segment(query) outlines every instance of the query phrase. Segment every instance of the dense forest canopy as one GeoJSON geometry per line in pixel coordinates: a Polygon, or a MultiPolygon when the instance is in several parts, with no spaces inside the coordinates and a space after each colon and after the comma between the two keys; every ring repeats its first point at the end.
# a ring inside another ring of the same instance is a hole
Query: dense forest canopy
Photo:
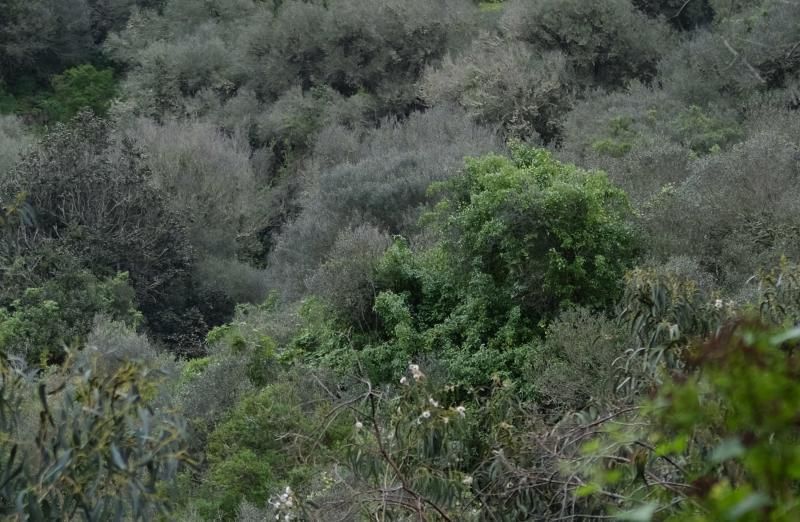
{"type": "Polygon", "coordinates": [[[8,520],[457,521],[800,521],[800,371],[800,0],[0,0],[0,516],[8,520]]]}

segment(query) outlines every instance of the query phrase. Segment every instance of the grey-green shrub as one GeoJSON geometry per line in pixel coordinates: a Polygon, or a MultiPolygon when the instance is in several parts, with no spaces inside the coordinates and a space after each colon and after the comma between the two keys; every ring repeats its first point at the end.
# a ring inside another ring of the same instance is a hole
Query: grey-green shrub
{"type": "Polygon", "coordinates": [[[391,237],[374,226],[364,224],[340,232],[326,260],[311,276],[306,284],[310,291],[322,298],[349,321],[365,329],[375,324],[375,317],[372,310],[378,290],[375,274],[377,263],[391,243],[391,237]]]}
{"type": "Polygon", "coordinates": [[[416,94],[413,86],[424,66],[439,58],[469,25],[470,2],[462,0],[447,0],[442,2],[383,0],[334,0],[326,6],[321,3],[293,0],[284,3],[277,11],[273,25],[254,26],[248,34],[247,46],[253,70],[252,83],[256,91],[265,98],[274,98],[295,84],[305,90],[316,84],[326,84],[347,97],[363,90],[378,97],[383,114],[401,112],[414,105],[416,94]]]}
{"type": "Polygon", "coordinates": [[[526,377],[532,382],[543,403],[550,407],[566,410],[582,410],[593,404],[598,405],[614,395],[617,376],[613,362],[627,349],[627,332],[623,325],[584,308],[574,308],[562,312],[548,327],[543,344],[536,348],[536,354],[532,356],[526,377]]]}
{"type": "Polygon", "coordinates": [[[262,104],[270,105],[294,87],[304,92],[315,86],[327,86],[345,98],[365,92],[375,97],[378,111],[373,119],[408,111],[418,105],[415,83],[425,66],[439,58],[469,32],[473,7],[467,0],[431,2],[424,0],[337,0],[327,3],[289,0],[276,7],[270,3],[241,0],[234,2],[213,1],[203,3],[169,0],[159,14],[152,10],[134,15],[125,30],[111,36],[106,46],[111,56],[132,67],[124,88],[134,102],[134,109],[149,116],[182,115],[187,109],[186,100],[202,92],[215,95],[223,102],[245,87],[255,93],[262,104]]]}
{"type": "Polygon", "coordinates": [[[683,182],[690,174],[690,163],[695,158],[726,150],[745,136],[739,113],[725,106],[706,106],[686,105],[667,91],[633,83],[626,90],[608,93],[600,91],[588,95],[565,117],[563,137],[558,153],[561,158],[587,167],[605,170],[614,181],[628,192],[635,201],[642,202],[651,197],[667,184],[683,182]]]}
{"type": "Polygon", "coordinates": [[[629,0],[610,0],[599,2],[589,2],[582,0],[512,0],[505,9],[501,23],[512,37],[532,44],[540,51],[561,51],[566,55],[570,64],[583,80],[610,87],[623,86],[626,81],[634,79],[649,80],[654,77],[657,63],[669,41],[668,29],[659,21],[651,19],[635,9],[629,0]]]}
{"type": "Polygon", "coordinates": [[[184,214],[193,216],[188,228],[189,238],[202,257],[211,255],[222,258],[235,255],[237,234],[246,232],[247,223],[253,216],[258,201],[254,174],[249,160],[250,148],[246,140],[238,136],[228,136],[219,131],[213,124],[199,120],[176,121],[169,120],[160,125],[152,120],[139,118],[128,132],[146,152],[145,162],[152,173],[151,183],[170,198],[170,204],[184,214]]]}
{"type": "Polygon", "coordinates": [[[778,127],[753,134],[744,142],[727,151],[705,157],[693,163],[692,177],[660,194],[644,209],[642,222],[649,235],[651,252],[663,256],[683,254],[697,258],[702,267],[728,286],[740,284],[764,266],[774,266],[783,254],[795,258],[799,253],[795,239],[800,223],[797,218],[800,191],[797,135],[786,135],[778,127]]]}
{"type": "Polygon", "coordinates": [[[565,56],[559,51],[540,52],[526,43],[510,42],[486,34],[474,41],[468,50],[457,56],[447,55],[440,65],[429,67],[421,81],[422,98],[430,105],[451,104],[460,106],[478,122],[486,125],[502,127],[508,136],[530,141],[540,138],[550,141],[559,135],[561,117],[569,108],[572,100],[574,80],[565,56]]]}

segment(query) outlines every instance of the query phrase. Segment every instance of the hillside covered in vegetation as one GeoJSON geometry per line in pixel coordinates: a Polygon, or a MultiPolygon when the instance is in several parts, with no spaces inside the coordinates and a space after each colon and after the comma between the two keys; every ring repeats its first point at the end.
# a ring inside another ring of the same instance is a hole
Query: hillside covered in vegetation
{"type": "Polygon", "coordinates": [[[590,521],[791,522],[800,517],[800,0],[66,0],[0,0],[0,517],[5,520],[56,521],[590,521]]]}

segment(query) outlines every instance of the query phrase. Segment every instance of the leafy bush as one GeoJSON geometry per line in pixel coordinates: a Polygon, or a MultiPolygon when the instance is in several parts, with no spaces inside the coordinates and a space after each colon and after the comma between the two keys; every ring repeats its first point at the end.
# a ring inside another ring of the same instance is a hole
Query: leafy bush
{"type": "Polygon", "coordinates": [[[85,271],[76,270],[72,267],[74,271],[64,272],[42,283],[40,287],[27,288],[13,300],[0,307],[0,350],[23,358],[33,364],[50,361],[60,361],[64,355],[64,346],[85,340],[96,314],[107,314],[117,320],[126,321],[132,325],[136,323],[139,315],[135,308],[135,296],[128,284],[127,273],[101,281],[85,271]]]}
{"type": "Polygon", "coordinates": [[[22,256],[34,252],[39,244],[53,242],[68,252],[97,277],[106,277],[127,270],[139,306],[151,331],[163,338],[171,338],[179,350],[196,350],[197,331],[205,329],[201,319],[192,310],[191,293],[187,291],[193,254],[179,215],[168,206],[163,194],[150,184],[150,174],[136,149],[127,141],[112,133],[109,124],[88,113],[82,113],[68,125],[58,125],[42,139],[41,145],[24,159],[4,182],[0,192],[7,194],[26,193],[36,216],[35,226],[20,227],[17,242],[22,256]],[[178,339],[192,330],[187,339],[178,339]]]}
{"type": "Polygon", "coordinates": [[[228,419],[217,427],[209,439],[209,466],[201,490],[205,500],[200,504],[208,516],[232,516],[242,499],[262,504],[281,489],[281,479],[288,480],[295,490],[312,480],[313,465],[325,461],[328,451],[334,449],[351,430],[351,423],[342,418],[334,418],[321,433],[316,430],[330,412],[331,405],[320,388],[308,378],[290,377],[282,382],[268,385],[256,393],[245,397],[232,411],[228,419]]]}
{"type": "Polygon", "coordinates": [[[490,277],[493,283],[507,292],[526,314],[532,313],[534,317],[547,317],[565,303],[601,306],[612,303],[619,290],[618,279],[635,256],[634,237],[625,220],[629,210],[626,195],[610,184],[604,174],[589,172],[555,161],[548,152],[518,145],[513,148],[511,159],[492,155],[468,161],[466,175],[452,183],[452,195],[440,204],[439,214],[446,219],[448,236],[456,238],[445,244],[462,266],[467,278],[480,273],[490,277]]]}
{"type": "Polygon", "coordinates": [[[381,320],[382,341],[366,344],[360,362],[377,383],[393,378],[409,359],[426,353],[437,358],[454,380],[476,386],[486,385],[493,375],[518,376],[533,354],[531,342],[565,305],[575,304],[596,308],[610,307],[621,292],[620,278],[637,254],[632,228],[625,222],[629,212],[625,195],[609,183],[605,175],[558,163],[545,151],[515,145],[510,158],[492,154],[467,161],[466,174],[443,185],[449,190],[429,219],[433,235],[440,243],[416,253],[401,241],[388,250],[378,269],[379,293],[374,306],[381,320]]]}
{"type": "Polygon", "coordinates": [[[86,64],[68,69],[61,74],[54,76],[52,80],[53,95],[44,100],[43,108],[50,122],[66,121],[72,118],[80,111],[87,108],[99,115],[105,115],[109,108],[112,99],[116,94],[116,84],[113,71],[109,69],[96,69],[92,64],[86,64]]]}

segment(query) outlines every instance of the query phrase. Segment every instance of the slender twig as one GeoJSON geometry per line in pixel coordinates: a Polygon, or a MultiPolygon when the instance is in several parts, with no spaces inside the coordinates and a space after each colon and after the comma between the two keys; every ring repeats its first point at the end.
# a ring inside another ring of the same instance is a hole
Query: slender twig
{"type": "MultiPolygon", "coordinates": [[[[680,471],[682,474],[686,475],[685,469],[669,457],[665,455],[656,455],[660,458],[664,460],[680,471]]],[[[646,449],[655,454],[656,452],[654,447],[644,442],[636,440],[634,443],[646,449]]]]}
{"type": "Polygon", "coordinates": [[[726,38],[722,38],[722,42],[729,51],[736,59],[741,60],[750,71],[761,83],[765,84],[767,83],[755,67],[751,64],[735,49],[730,44],[726,38]]]}
{"type": "Polygon", "coordinates": [[[680,16],[684,10],[692,1],[693,0],[686,0],[680,8],[670,19],[674,19],[680,16]]]}

